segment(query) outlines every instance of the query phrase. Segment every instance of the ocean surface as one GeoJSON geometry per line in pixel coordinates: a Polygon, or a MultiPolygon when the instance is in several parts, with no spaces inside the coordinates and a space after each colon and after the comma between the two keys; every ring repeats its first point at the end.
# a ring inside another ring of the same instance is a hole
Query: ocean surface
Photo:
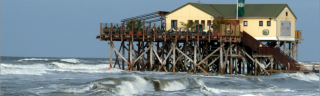
{"type": "MultiPolygon", "coordinates": [[[[115,68],[109,70],[109,58],[65,58],[33,57],[1,57],[1,91],[0,96],[14,96],[18,95],[23,96],[67,96],[71,95],[80,96],[111,96],[118,95],[133,96],[137,95],[148,96],[227,96],[295,96],[299,95],[304,96],[308,96],[319,95],[319,75],[315,73],[276,73],[270,76],[261,76],[259,77],[243,75],[219,75],[207,76],[204,74],[187,74],[183,72],[176,73],[156,72],[151,72],[147,71],[143,72],[129,71],[125,71],[115,68]]],[[[305,63],[320,63],[318,62],[302,62],[305,63]]]]}

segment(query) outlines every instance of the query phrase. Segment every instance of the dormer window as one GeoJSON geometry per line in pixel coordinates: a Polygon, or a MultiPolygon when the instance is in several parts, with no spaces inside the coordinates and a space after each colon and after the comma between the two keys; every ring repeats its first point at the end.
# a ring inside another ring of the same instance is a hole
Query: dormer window
{"type": "Polygon", "coordinates": [[[286,12],[286,16],[288,16],[288,12],[286,12]]]}

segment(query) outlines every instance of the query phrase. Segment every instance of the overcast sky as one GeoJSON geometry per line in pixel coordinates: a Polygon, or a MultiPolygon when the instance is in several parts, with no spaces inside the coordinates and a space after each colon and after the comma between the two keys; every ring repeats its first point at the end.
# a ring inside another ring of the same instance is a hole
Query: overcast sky
{"type": "MultiPolygon", "coordinates": [[[[198,0],[1,0],[1,24],[0,28],[1,34],[0,40],[1,48],[1,56],[19,56],[42,57],[90,57],[105,58],[109,57],[109,48],[106,41],[101,41],[95,38],[99,33],[99,23],[120,23],[120,20],[123,19],[148,13],[158,11],[171,11],[189,2],[198,2],[198,0]]],[[[297,17],[296,26],[296,30],[302,30],[302,36],[304,39],[299,46],[299,61],[319,61],[319,0],[246,0],[245,4],[288,4],[289,6],[297,17]]],[[[220,4],[236,4],[236,0],[201,0],[201,3],[220,4]]]]}

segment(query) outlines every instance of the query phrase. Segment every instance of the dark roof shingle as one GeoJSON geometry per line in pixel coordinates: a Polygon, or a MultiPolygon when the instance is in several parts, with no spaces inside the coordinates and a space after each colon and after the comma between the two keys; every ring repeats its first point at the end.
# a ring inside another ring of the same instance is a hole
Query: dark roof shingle
{"type": "MultiPolygon", "coordinates": [[[[244,8],[245,12],[245,13],[243,17],[259,18],[272,18],[277,17],[286,6],[289,6],[286,4],[245,4],[244,8]]],[[[210,4],[192,3],[188,3],[174,10],[167,14],[167,15],[176,11],[185,6],[189,4],[209,14],[210,15],[217,17],[231,18],[235,18],[236,16],[236,4],[210,4]]],[[[292,10],[288,7],[290,11],[292,10]]],[[[297,17],[293,14],[295,18],[297,17]]]]}

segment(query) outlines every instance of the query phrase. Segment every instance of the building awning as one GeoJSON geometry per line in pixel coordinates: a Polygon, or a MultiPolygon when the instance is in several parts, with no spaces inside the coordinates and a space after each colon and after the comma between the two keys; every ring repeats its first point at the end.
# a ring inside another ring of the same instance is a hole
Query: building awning
{"type": "MultiPolygon", "coordinates": [[[[154,12],[146,14],[133,17],[120,20],[122,21],[120,22],[125,22],[126,20],[135,19],[144,20],[148,23],[150,23],[154,22],[161,21],[161,13],[162,15],[162,16],[166,16],[164,15],[170,12],[164,11],[157,11],[155,12],[154,12]],[[154,19],[155,18],[157,19],[154,19]]],[[[162,20],[166,20],[164,19],[166,18],[162,17],[162,20]]]]}

